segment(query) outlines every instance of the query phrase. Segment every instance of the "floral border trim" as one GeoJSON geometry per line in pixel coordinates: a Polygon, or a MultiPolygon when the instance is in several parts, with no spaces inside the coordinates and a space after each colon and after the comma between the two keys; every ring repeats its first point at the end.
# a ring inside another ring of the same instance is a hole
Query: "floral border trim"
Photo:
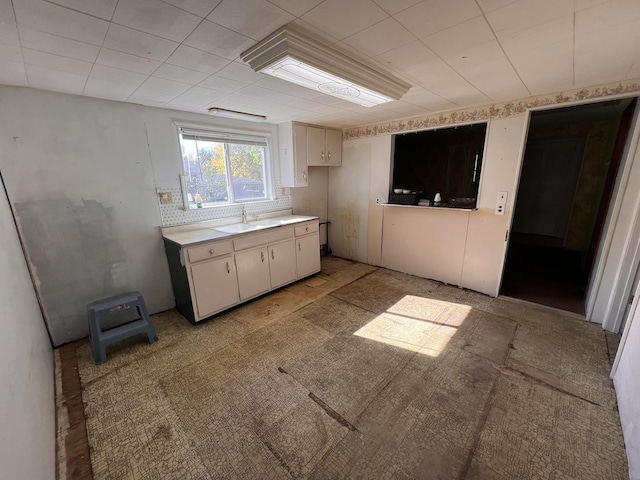
{"type": "Polygon", "coordinates": [[[449,125],[500,118],[504,118],[521,115],[529,109],[543,106],[563,104],[636,92],[640,93],[640,79],[637,79],[566,91],[553,94],[533,96],[518,100],[499,103],[473,108],[463,109],[423,116],[363,126],[343,130],[343,140],[351,140],[378,136],[393,133],[449,125]]]}

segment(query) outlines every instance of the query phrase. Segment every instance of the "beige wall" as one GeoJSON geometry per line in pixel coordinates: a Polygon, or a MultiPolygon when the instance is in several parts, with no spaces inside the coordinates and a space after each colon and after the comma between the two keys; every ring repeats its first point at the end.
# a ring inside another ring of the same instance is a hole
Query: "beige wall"
{"type": "Polygon", "coordinates": [[[0,314],[0,477],[10,479],[49,480],[55,478],[55,411],[53,365],[53,354],[26,265],[4,190],[0,185],[0,314]]]}
{"type": "Polygon", "coordinates": [[[511,219],[516,181],[522,156],[521,151],[526,132],[527,114],[516,117],[491,121],[486,144],[478,211],[468,212],[376,206],[376,197],[386,204],[389,189],[391,169],[392,135],[387,135],[348,141],[343,143],[343,166],[331,171],[329,177],[329,218],[332,222],[331,243],[333,252],[338,255],[462,286],[492,295],[497,294],[506,244],[504,240],[511,219]],[[509,192],[506,215],[496,217],[494,210],[497,193],[503,190],[509,192]]]}

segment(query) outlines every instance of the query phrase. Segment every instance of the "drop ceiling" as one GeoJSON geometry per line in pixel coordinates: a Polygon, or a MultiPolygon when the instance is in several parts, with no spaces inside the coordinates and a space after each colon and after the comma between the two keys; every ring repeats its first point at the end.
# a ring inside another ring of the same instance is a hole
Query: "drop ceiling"
{"type": "Polygon", "coordinates": [[[340,127],[349,127],[438,112],[640,77],[640,0],[285,0],[0,0],[0,84],[15,85],[205,114],[210,106],[265,115],[269,122],[302,121],[340,127]],[[278,28],[291,22],[317,35],[324,44],[407,81],[413,86],[401,99],[370,109],[254,72],[238,58],[242,52],[278,28]]]}

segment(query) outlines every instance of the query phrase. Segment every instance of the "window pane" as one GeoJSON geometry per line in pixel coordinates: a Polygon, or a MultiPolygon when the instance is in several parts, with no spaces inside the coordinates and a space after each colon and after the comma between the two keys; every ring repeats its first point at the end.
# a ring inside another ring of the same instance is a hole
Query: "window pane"
{"type": "Polygon", "coordinates": [[[187,187],[189,203],[189,208],[197,208],[207,204],[215,204],[229,201],[229,191],[227,183],[227,173],[224,150],[224,144],[220,142],[181,138],[181,143],[185,181],[187,187]]]}
{"type": "Polygon", "coordinates": [[[264,177],[265,179],[265,146],[242,144],[227,143],[231,178],[231,183],[233,191],[233,198],[237,201],[260,199],[266,198],[264,177]]]}

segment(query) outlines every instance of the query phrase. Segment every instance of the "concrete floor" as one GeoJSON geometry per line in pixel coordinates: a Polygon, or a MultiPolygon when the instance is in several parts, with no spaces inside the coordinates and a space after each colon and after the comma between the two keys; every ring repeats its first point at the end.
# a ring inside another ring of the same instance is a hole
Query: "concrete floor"
{"type": "MultiPolygon", "coordinates": [[[[324,258],[321,273],[193,327],[175,311],[152,316],[161,341],[152,345],[136,339],[112,347],[107,364],[94,366],[88,341],[75,343],[70,354],[62,355],[62,371],[77,360],[93,475],[97,479],[231,479],[342,478],[393,479],[628,479],[626,458],[613,387],[608,377],[616,339],[597,326],[563,313],[486,296],[423,279],[336,258],[324,258]]],[[[59,406],[73,403],[70,399],[60,398],[59,406]]],[[[72,479],[73,465],[65,474],[72,479]]]]}

